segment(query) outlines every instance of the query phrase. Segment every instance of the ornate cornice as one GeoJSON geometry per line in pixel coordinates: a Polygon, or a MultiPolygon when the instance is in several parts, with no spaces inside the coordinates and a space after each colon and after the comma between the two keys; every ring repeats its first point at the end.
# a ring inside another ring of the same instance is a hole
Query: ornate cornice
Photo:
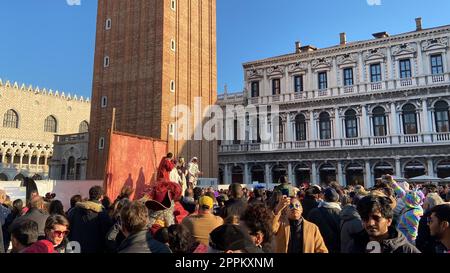
{"type": "MultiPolygon", "coordinates": [[[[296,62],[300,60],[305,61],[324,56],[331,55],[354,53],[365,48],[376,47],[387,47],[394,43],[404,43],[412,39],[430,39],[430,37],[450,33],[450,25],[415,32],[407,33],[380,39],[374,39],[350,43],[344,46],[335,46],[318,50],[313,52],[300,53],[296,54],[291,54],[249,62],[243,64],[244,69],[248,69],[254,66],[267,66],[272,65],[275,63],[283,63],[296,62]]],[[[436,37],[439,38],[446,38],[444,37],[436,37]]]]}
{"type": "Polygon", "coordinates": [[[422,42],[422,49],[423,51],[427,51],[435,49],[444,49],[448,48],[449,42],[449,41],[448,37],[438,37],[440,38],[429,39],[425,41],[422,42]]]}

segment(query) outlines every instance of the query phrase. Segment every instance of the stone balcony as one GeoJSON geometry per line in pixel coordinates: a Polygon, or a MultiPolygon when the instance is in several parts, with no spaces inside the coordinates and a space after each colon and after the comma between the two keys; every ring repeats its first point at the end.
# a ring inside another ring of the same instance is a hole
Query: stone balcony
{"type": "Polygon", "coordinates": [[[263,152],[303,150],[323,150],[338,149],[359,148],[366,147],[364,148],[393,147],[405,147],[435,144],[450,144],[450,132],[448,133],[440,133],[424,134],[410,135],[394,136],[372,137],[344,139],[317,140],[295,141],[290,141],[278,143],[241,144],[223,145],[219,146],[219,153],[225,153],[250,152],[263,152]]]}
{"type": "MultiPolygon", "coordinates": [[[[415,88],[436,86],[441,85],[446,85],[450,84],[450,73],[444,73],[446,74],[434,75],[428,75],[404,79],[395,79],[372,83],[365,82],[349,86],[334,87],[322,90],[306,90],[299,93],[288,92],[286,91],[281,94],[277,95],[264,96],[249,98],[249,104],[264,104],[277,103],[279,104],[291,102],[320,99],[332,97],[345,96],[349,96],[361,94],[366,94],[370,92],[391,91],[415,88]]],[[[219,94],[218,99],[220,103],[229,103],[243,101],[243,93],[237,93],[239,94],[227,95],[228,96],[220,95],[219,94]]]]}
{"type": "Polygon", "coordinates": [[[87,133],[77,133],[79,134],[60,135],[56,135],[55,138],[55,144],[66,144],[84,142],[88,142],[89,138],[89,134],[87,133]]]}

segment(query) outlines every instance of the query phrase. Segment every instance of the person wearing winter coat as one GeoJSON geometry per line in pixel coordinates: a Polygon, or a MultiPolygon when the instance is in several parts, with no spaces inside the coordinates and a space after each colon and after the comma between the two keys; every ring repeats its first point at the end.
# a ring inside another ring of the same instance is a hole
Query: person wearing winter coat
{"type": "Polygon", "coordinates": [[[168,246],[153,239],[148,229],[149,225],[149,219],[147,207],[141,201],[135,201],[125,206],[120,212],[121,226],[121,230],[125,237],[125,239],[118,248],[118,253],[171,253],[171,252],[168,246]]]}
{"type": "Polygon", "coordinates": [[[381,196],[370,195],[361,199],[358,203],[357,210],[362,220],[364,230],[353,237],[354,243],[351,249],[351,253],[394,253],[398,254],[405,253],[421,253],[418,249],[408,241],[406,237],[399,230],[392,226],[393,214],[393,210],[391,201],[389,198],[381,196]]]}
{"type": "Polygon", "coordinates": [[[429,193],[426,198],[424,202],[423,209],[425,210],[423,217],[419,220],[418,235],[416,239],[416,247],[423,253],[430,253],[435,254],[442,245],[435,239],[437,238],[432,237],[430,232],[430,228],[428,224],[428,220],[431,216],[432,212],[431,211],[434,207],[445,203],[440,196],[436,193],[429,193]]]}
{"type": "MultiPolygon", "coordinates": [[[[0,254],[3,253],[5,253],[5,250],[3,238],[3,232],[0,232],[0,254]]],[[[1,221],[0,224],[0,229],[1,231],[3,227],[1,221]]]]}
{"type": "Polygon", "coordinates": [[[11,224],[10,228],[12,228],[17,225],[19,225],[23,222],[27,220],[31,220],[37,223],[38,225],[39,235],[39,239],[44,239],[46,235],[45,234],[45,225],[46,221],[49,216],[44,209],[44,202],[43,198],[39,196],[34,196],[30,201],[29,205],[29,209],[26,214],[22,216],[15,219],[11,224]]]}
{"type": "Polygon", "coordinates": [[[320,203],[318,207],[314,209],[310,212],[308,217],[309,221],[317,225],[322,235],[325,242],[326,246],[330,253],[339,253],[341,248],[340,247],[340,217],[341,207],[339,203],[339,196],[337,192],[333,188],[329,188],[324,191],[324,201],[320,203]]]}
{"type": "Polygon", "coordinates": [[[340,236],[341,244],[341,253],[350,253],[353,245],[353,236],[363,231],[364,230],[361,218],[359,214],[355,205],[352,204],[345,206],[342,210],[340,214],[341,222],[341,232],[340,236]]]}
{"type": "Polygon", "coordinates": [[[321,233],[316,225],[306,220],[302,216],[302,207],[300,201],[295,198],[290,198],[285,196],[281,196],[276,207],[275,206],[272,230],[275,238],[275,253],[328,253],[328,250],[325,244],[321,233]]]}
{"type": "Polygon", "coordinates": [[[77,241],[81,247],[81,253],[102,253],[105,249],[105,240],[107,232],[113,224],[107,212],[102,205],[101,202],[104,193],[102,187],[98,186],[94,186],[89,191],[89,201],[78,202],[69,216],[69,220],[71,229],[69,236],[69,241],[77,241]]]}
{"type": "Polygon", "coordinates": [[[319,200],[319,195],[321,194],[321,190],[317,187],[311,187],[305,191],[305,197],[301,201],[303,209],[303,217],[307,220],[309,220],[308,216],[309,216],[310,211],[315,208],[317,208],[320,203],[319,200]]]}

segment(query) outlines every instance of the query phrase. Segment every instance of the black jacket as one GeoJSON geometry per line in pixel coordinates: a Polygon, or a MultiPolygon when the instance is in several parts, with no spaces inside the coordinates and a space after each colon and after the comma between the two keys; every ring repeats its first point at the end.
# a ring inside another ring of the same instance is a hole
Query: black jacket
{"type": "MultiPolygon", "coordinates": [[[[384,253],[400,253],[398,254],[405,253],[421,253],[415,246],[408,242],[407,238],[399,231],[395,228],[391,226],[388,231],[389,235],[389,239],[384,240],[380,243],[381,247],[381,252],[384,253]]],[[[365,230],[360,233],[354,236],[354,245],[352,248],[352,253],[367,253],[366,249],[368,244],[370,240],[368,235],[365,230]]]]}
{"type": "Polygon", "coordinates": [[[317,225],[324,240],[325,244],[328,249],[330,253],[338,253],[341,251],[340,246],[340,209],[337,203],[331,203],[323,202],[322,206],[314,209],[310,212],[308,217],[309,221],[317,225]]]}
{"type": "Polygon", "coordinates": [[[166,245],[159,242],[153,239],[149,231],[144,230],[144,231],[139,232],[132,234],[122,242],[118,249],[118,253],[171,253],[170,249],[166,245]]]}
{"type": "Polygon", "coordinates": [[[340,215],[341,221],[340,227],[342,232],[340,233],[341,239],[341,253],[350,253],[353,245],[353,235],[361,232],[364,230],[360,216],[355,206],[349,205],[343,208],[340,215]]]}
{"type": "Polygon", "coordinates": [[[429,227],[427,222],[427,218],[431,216],[431,212],[426,212],[421,218],[419,222],[418,231],[418,235],[416,239],[416,247],[423,253],[430,253],[435,254],[440,245],[440,244],[436,239],[431,236],[429,227]]]}
{"type": "Polygon", "coordinates": [[[12,228],[26,220],[31,220],[37,223],[38,225],[39,236],[39,240],[45,239],[46,235],[45,234],[45,223],[49,216],[48,214],[36,208],[31,208],[26,214],[22,216],[15,219],[12,223],[9,228],[12,229],[12,228]]]}
{"type": "Polygon", "coordinates": [[[246,209],[248,205],[247,201],[244,199],[242,199],[234,198],[230,199],[224,203],[224,207],[221,214],[224,219],[231,216],[238,216],[238,217],[242,216],[246,209]]]}
{"type": "Polygon", "coordinates": [[[118,223],[116,222],[110,229],[107,234],[106,237],[106,247],[107,252],[116,253],[118,248],[125,238],[122,232],[118,223]]]}
{"type": "Polygon", "coordinates": [[[102,253],[105,249],[106,234],[112,225],[112,221],[99,201],[86,201],[77,203],[76,207],[72,210],[69,216],[70,228],[71,232],[69,235],[69,241],[76,241],[80,244],[82,253],[102,253]]]}
{"type": "Polygon", "coordinates": [[[1,221],[0,223],[0,253],[5,253],[3,238],[3,231],[2,233],[3,227],[1,221]]]}
{"type": "Polygon", "coordinates": [[[311,210],[318,207],[319,203],[314,197],[306,196],[305,197],[301,202],[303,209],[303,216],[308,222],[309,220],[309,214],[311,210]]]}

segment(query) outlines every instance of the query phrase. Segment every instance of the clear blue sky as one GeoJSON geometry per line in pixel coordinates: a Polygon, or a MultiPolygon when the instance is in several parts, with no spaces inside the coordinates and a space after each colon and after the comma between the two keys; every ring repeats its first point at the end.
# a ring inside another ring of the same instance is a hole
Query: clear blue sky
{"type": "MultiPolygon", "coordinates": [[[[317,0],[313,1],[293,0],[217,0],[218,66],[218,91],[223,92],[223,86],[227,83],[229,91],[241,91],[243,86],[243,78],[242,63],[293,52],[295,40],[300,40],[303,45],[311,44],[320,48],[334,45],[339,42],[339,32],[346,32],[349,41],[370,39],[373,32],[385,31],[394,34],[415,30],[414,18],[423,16],[424,28],[450,24],[450,0],[381,0],[381,6],[367,4],[378,0],[317,0]]],[[[90,97],[92,85],[97,0],[81,0],[81,6],[69,6],[66,0],[15,0],[0,2],[0,36],[0,78],[74,93],[90,97]]]]}

